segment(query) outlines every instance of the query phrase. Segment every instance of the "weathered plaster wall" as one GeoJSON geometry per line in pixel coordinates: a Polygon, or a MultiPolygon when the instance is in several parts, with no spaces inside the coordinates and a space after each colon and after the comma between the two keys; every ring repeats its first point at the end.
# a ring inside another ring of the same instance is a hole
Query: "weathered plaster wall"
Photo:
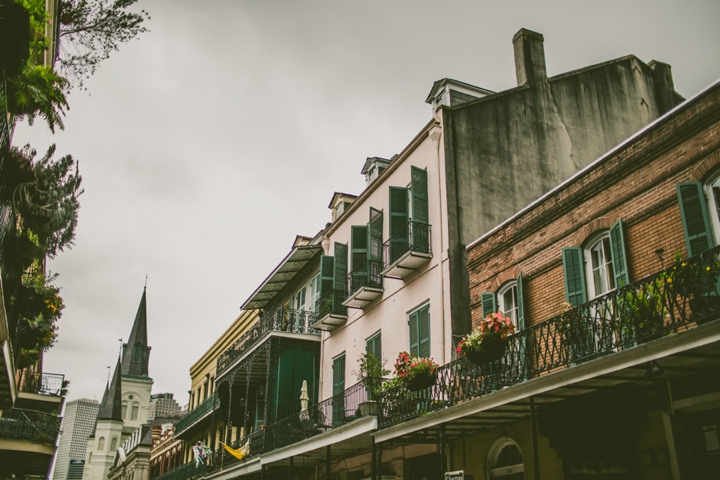
{"type": "Polygon", "coordinates": [[[453,334],[462,334],[470,329],[468,286],[464,246],[544,194],[665,112],[681,99],[674,91],[669,66],[654,61],[652,68],[632,55],[548,79],[545,75],[541,35],[520,31],[515,39],[519,81],[525,80],[527,84],[453,108],[444,108],[442,113],[445,125],[448,193],[458,204],[449,210],[450,258],[452,269],[452,294],[453,334]]]}

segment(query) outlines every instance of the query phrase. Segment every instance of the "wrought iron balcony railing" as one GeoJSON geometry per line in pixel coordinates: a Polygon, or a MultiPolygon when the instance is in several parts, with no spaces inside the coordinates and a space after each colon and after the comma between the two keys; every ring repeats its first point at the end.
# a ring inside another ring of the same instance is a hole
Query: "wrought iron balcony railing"
{"type": "Polygon", "coordinates": [[[213,468],[204,463],[197,466],[194,460],[156,476],[151,475],[152,480],[189,480],[195,478],[212,470],[213,468]]]}
{"type": "Polygon", "coordinates": [[[719,246],[700,255],[673,265],[653,275],[608,293],[591,301],[516,333],[507,339],[505,351],[498,360],[476,366],[464,357],[438,368],[434,385],[417,392],[411,392],[400,386],[380,393],[379,428],[385,428],[416,417],[424,413],[452,406],[543,375],[569,368],[577,364],[616,353],[717,319],[720,315],[720,295],[718,281],[720,275],[719,246]]]}
{"type": "Polygon", "coordinates": [[[384,267],[387,268],[408,252],[413,252],[423,254],[431,254],[431,226],[427,224],[417,222],[409,221],[405,226],[393,234],[383,245],[383,251],[384,267]]]}
{"type": "Polygon", "coordinates": [[[19,392],[24,392],[52,396],[64,396],[63,385],[64,375],[60,374],[38,373],[22,371],[18,373],[19,378],[17,383],[19,392]]]}
{"type": "Polygon", "coordinates": [[[219,356],[217,364],[217,373],[218,377],[236,361],[262,340],[267,333],[275,331],[293,333],[320,335],[319,331],[312,326],[316,319],[316,313],[303,310],[290,310],[281,308],[264,315],[246,332],[225,351],[219,356]]]}
{"type": "Polygon", "coordinates": [[[343,306],[343,302],[347,297],[347,291],[333,289],[330,293],[322,295],[316,302],[317,319],[319,320],[329,314],[343,316],[347,316],[347,307],[343,306]]]}
{"type": "Polygon", "coordinates": [[[216,392],[213,392],[210,396],[192,410],[187,413],[176,425],[175,430],[175,435],[179,436],[195,424],[199,420],[216,410],[219,406],[220,402],[216,392]]]}
{"type": "Polygon", "coordinates": [[[5,410],[0,418],[0,438],[19,440],[26,440],[38,443],[54,445],[58,436],[60,424],[60,419],[57,415],[29,410],[15,409],[5,410]]]}
{"type": "Polygon", "coordinates": [[[382,262],[370,260],[365,260],[348,274],[348,291],[351,296],[354,293],[360,288],[365,287],[379,289],[383,289],[383,278],[382,273],[383,267],[382,262]]]}

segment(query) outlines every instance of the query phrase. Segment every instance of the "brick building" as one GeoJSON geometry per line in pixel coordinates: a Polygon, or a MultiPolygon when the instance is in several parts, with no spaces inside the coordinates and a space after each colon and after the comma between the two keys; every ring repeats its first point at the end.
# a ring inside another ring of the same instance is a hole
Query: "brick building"
{"type": "Polygon", "coordinates": [[[482,455],[471,460],[465,439],[448,462],[480,479],[510,472],[506,478],[555,478],[580,479],[592,474],[617,478],[713,478],[720,469],[718,430],[720,423],[720,325],[717,299],[720,187],[720,83],[714,85],[647,127],[467,247],[473,325],[477,325],[490,311],[503,310],[519,327],[518,334],[510,338],[502,358],[477,367],[459,359],[450,392],[470,369],[481,385],[476,395],[458,395],[473,398],[462,406],[462,415],[453,420],[448,408],[433,422],[447,432],[474,423],[477,433],[469,434],[467,445],[482,455]]]}

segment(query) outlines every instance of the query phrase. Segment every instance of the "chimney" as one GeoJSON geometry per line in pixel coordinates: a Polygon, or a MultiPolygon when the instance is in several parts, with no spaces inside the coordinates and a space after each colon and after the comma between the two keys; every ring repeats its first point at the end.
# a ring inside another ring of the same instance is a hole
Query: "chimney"
{"type": "Polygon", "coordinates": [[[544,39],[543,35],[526,29],[520,29],[513,38],[517,82],[518,86],[525,85],[535,85],[540,82],[544,81],[547,77],[543,43],[544,39]]]}

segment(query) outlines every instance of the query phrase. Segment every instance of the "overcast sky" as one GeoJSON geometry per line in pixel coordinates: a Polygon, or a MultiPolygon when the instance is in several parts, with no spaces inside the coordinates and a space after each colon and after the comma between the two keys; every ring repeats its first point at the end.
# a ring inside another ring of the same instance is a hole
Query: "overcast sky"
{"type": "Polygon", "coordinates": [[[555,75],[633,53],[645,62],[655,59],[672,65],[676,90],[687,99],[720,77],[720,3],[716,1],[434,1],[221,1],[139,0],[139,7],[151,12],[150,31],[113,54],[87,83],[88,92],[72,92],[65,131],[52,135],[42,124],[18,126],[13,142],[17,147],[29,143],[40,152],[56,142],[58,155],[72,154],[80,163],[84,189],[75,246],[49,264],[58,274],[65,305],[57,345],[46,355],[45,372],[62,373],[71,381],[68,399],[101,398],[107,377],[106,365],[115,365],[120,337],[127,341],[147,274],[148,328],[154,393],[172,392],[183,406],[190,386],[189,368],[236,318],[242,303],[288,252],[296,235],[314,235],[331,218],[327,206],[334,191],[359,194],[365,185],[360,171],[367,156],[389,157],[400,151],[431,118],[431,109],[424,101],[434,81],[448,77],[499,92],[516,86],[511,37],[522,27],[544,34],[548,75],[555,75]]]}

